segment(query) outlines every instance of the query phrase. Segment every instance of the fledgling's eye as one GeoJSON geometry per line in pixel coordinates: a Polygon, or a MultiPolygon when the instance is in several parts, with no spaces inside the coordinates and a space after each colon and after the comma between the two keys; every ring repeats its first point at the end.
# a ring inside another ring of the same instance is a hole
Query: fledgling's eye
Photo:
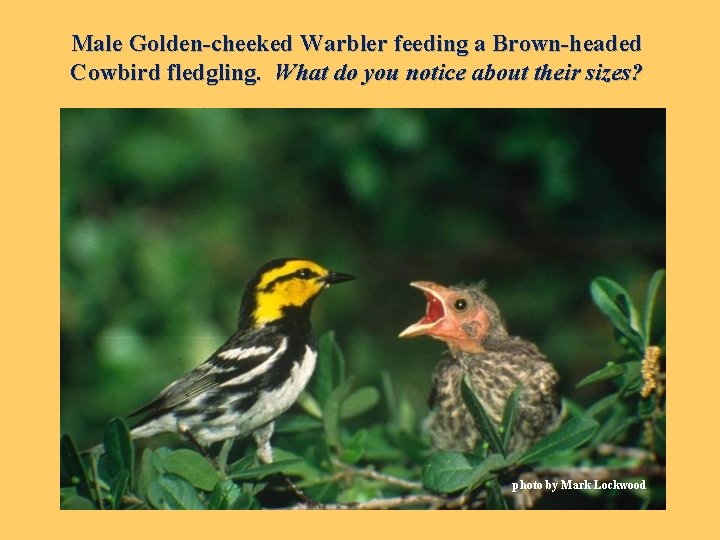
{"type": "Polygon", "coordinates": [[[302,279],[308,279],[312,276],[312,272],[308,269],[306,268],[302,268],[304,269],[300,269],[297,273],[297,276],[302,279]]]}
{"type": "Polygon", "coordinates": [[[454,308],[458,311],[462,311],[466,309],[467,305],[467,303],[465,299],[460,298],[456,300],[454,304],[454,308]]]}

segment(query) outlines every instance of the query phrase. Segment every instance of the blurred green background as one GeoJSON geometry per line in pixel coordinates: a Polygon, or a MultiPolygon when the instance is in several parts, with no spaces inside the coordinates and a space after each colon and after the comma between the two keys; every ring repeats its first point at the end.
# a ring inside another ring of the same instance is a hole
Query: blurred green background
{"type": "MultiPolygon", "coordinates": [[[[485,279],[512,332],[537,342],[562,375],[562,393],[586,406],[604,393],[602,384],[575,390],[575,382],[619,353],[606,320],[594,309],[588,290],[590,279],[602,274],[621,282],[640,301],[651,272],[665,265],[665,111],[656,109],[510,110],[305,109],[301,110],[185,109],[176,110],[64,109],[61,116],[61,429],[85,446],[99,442],[104,424],[113,416],[123,416],[152,398],[162,387],[200,363],[233,332],[243,286],[261,264],[276,257],[304,256],[332,269],[355,274],[361,279],[325,293],[313,309],[316,334],[333,329],[360,384],[379,384],[380,372],[386,370],[423,416],[433,368],[445,346],[431,339],[398,340],[397,333],[422,315],[423,296],[406,284],[422,278],[447,284],[485,279]]],[[[656,331],[665,333],[663,316],[656,331]]]]}

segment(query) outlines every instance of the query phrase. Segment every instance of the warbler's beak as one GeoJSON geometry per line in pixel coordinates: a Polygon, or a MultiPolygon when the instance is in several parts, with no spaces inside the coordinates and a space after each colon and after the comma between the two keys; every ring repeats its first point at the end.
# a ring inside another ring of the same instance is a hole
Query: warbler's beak
{"type": "Polygon", "coordinates": [[[425,315],[417,322],[411,325],[401,332],[398,337],[413,337],[426,334],[432,334],[432,330],[444,320],[447,312],[444,299],[444,294],[447,290],[446,288],[433,282],[423,281],[409,283],[411,286],[420,289],[425,296],[427,303],[425,315]]]}
{"type": "Polygon", "coordinates": [[[349,274],[337,272],[330,271],[326,276],[319,280],[323,282],[328,286],[352,280],[356,279],[356,276],[349,274]]]}

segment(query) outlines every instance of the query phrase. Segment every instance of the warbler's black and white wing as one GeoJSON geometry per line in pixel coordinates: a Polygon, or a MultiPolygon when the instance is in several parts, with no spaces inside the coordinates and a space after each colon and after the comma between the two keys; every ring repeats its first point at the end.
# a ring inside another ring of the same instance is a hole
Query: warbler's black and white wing
{"type": "Polygon", "coordinates": [[[277,332],[267,328],[261,329],[235,334],[204,363],[184,377],[168,386],[152,402],[133,412],[130,416],[146,414],[145,418],[132,431],[133,437],[140,438],[175,430],[183,426],[203,426],[192,434],[204,443],[246,433],[272,420],[291,405],[305,386],[315,364],[315,352],[313,344],[277,332]]]}
{"type": "Polygon", "coordinates": [[[175,408],[180,407],[199,395],[240,377],[248,378],[261,371],[270,367],[268,361],[271,357],[278,344],[276,339],[270,344],[256,345],[257,339],[244,339],[236,333],[201,365],[184,377],[170,384],[151,402],[141,408],[130,413],[130,417],[148,413],[146,420],[175,408]]]}

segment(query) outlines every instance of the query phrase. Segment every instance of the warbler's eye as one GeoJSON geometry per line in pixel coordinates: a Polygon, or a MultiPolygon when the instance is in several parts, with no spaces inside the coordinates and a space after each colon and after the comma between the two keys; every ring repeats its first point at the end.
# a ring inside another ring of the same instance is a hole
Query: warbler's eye
{"type": "Polygon", "coordinates": [[[301,269],[297,272],[297,276],[302,279],[308,279],[312,277],[312,273],[310,269],[304,268],[302,269],[301,269]]]}
{"type": "Polygon", "coordinates": [[[454,304],[454,308],[458,311],[462,311],[466,309],[467,305],[467,301],[461,298],[456,300],[454,304]]]}

